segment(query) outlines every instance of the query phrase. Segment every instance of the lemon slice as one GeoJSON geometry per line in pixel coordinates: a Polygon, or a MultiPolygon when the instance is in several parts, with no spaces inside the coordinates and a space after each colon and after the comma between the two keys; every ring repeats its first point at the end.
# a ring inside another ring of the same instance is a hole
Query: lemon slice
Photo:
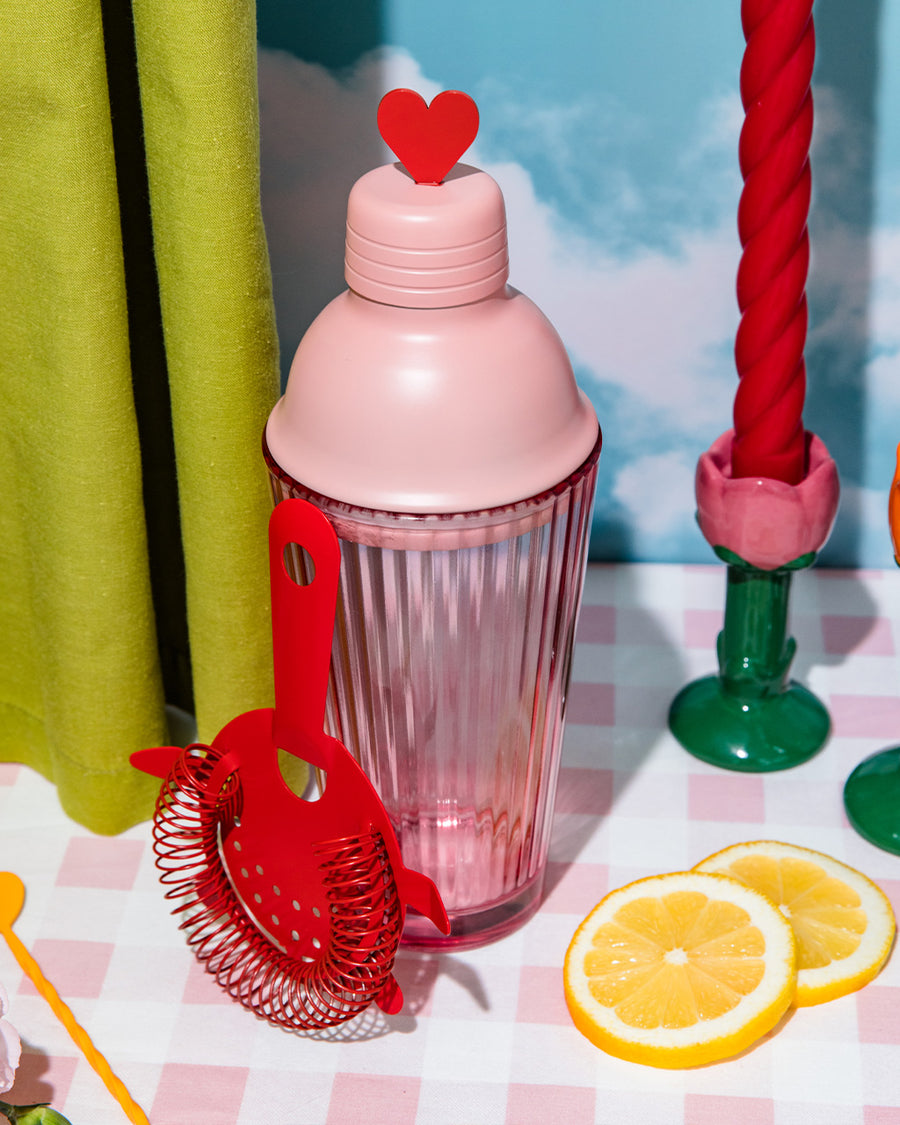
{"type": "Polygon", "coordinates": [[[564,968],[565,999],[576,1028],[608,1053],[631,1061],[671,1068],[707,1064],[741,1052],[776,1025],[793,1001],[796,981],[795,944],[791,928],[781,912],[763,895],[733,879],[694,871],[660,875],[636,881],[607,895],[582,922],[568,947],[564,968]]]}
{"type": "Polygon", "coordinates": [[[822,853],[789,844],[770,841],[758,841],[730,846],[696,865],[695,871],[724,873],[767,895],[793,926],[797,946],[798,974],[796,1005],[808,1006],[836,998],[861,988],[877,974],[891,951],[896,926],[890,903],[880,889],[862,873],[822,853]]]}

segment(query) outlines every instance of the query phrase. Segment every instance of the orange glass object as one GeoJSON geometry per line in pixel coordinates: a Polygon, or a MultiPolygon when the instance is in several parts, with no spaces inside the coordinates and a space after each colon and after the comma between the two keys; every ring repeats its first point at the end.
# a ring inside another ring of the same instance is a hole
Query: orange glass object
{"type": "Polygon", "coordinates": [[[889,493],[889,524],[895,560],[900,566],[900,445],[898,445],[897,456],[897,462],[894,476],[889,493]]]}

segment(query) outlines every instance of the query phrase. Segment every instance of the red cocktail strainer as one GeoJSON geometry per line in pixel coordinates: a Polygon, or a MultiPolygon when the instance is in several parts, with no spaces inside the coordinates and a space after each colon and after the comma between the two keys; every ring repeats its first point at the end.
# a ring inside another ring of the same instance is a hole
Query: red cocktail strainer
{"type": "Polygon", "coordinates": [[[374,788],[347,748],[323,731],[340,557],[339,545],[327,517],[306,501],[288,498],[277,505],[270,519],[269,540],[276,707],[245,712],[227,724],[210,745],[140,750],[130,758],[138,768],[164,779],[154,814],[154,848],[166,894],[199,961],[236,1000],[272,1022],[295,1029],[314,1029],[344,1022],[375,1001],[384,1011],[398,1012],[403,1000],[392,970],[408,904],[426,916],[446,934],[450,926],[436,886],[428,877],[404,867],[392,825],[374,788]],[[325,776],[324,790],[315,801],[297,796],[285,782],[278,764],[279,748],[305,760],[325,776]],[[307,582],[301,585],[287,568],[286,551],[306,564],[291,568],[307,582]]]}

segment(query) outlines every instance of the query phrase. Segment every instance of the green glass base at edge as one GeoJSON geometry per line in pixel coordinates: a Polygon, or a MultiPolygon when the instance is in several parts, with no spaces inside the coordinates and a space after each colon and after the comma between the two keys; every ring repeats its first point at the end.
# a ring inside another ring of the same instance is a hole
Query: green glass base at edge
{"type": "Polygon", "coordinates": [[[669,714],[669,729],[685,749],[699,759],[723,768],[744,772],[772,772],[793,767],[807,761],[825,744],[830,728],[830,718],[823,704],[803,686],[791,681],[783,691],[751,700],[741,699],[724,692],[719,675],[712,675],[688,684],[673,700],[669,714]]]}
{"type": "Polygon", "coordinates": [[[861,836],[880,848],[900,855],[900,747],[895,747],[878,753],[860,763],[850,775],[844,787],[844,804],[850,823],[861,836]]]}

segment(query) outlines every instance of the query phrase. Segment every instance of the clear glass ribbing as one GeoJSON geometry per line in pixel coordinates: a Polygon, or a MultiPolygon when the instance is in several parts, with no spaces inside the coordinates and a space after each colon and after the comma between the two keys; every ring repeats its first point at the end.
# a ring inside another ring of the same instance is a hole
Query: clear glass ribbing
{"type": "MultiPolygon", "coordinates": [[[[369,511],[363,542],[354,541],[351,511],[344,505],[335,505],[342,563],[326,725],[357,756],[378,791],[396,828],[405,864],[435,879],[454,929],[444,941],[424,919],[408,918],[406,938],[421,944],[471,944],[514,928],[537,906],[548,851],[576,619],[582,590],[599,443],[591,459],[559,488],[494,515],[480,545],[441,548],[441,517],[425,517],[434,524],[433,549],[398,549],[396,526],[388,534],[391,548],[376,544],[369,511]]],[[[301,494],[328,512],[328,501],[273,473],[276,498],[301,494]]],[[[388,525],[403,518],[378,512],[388,525]]]]}

